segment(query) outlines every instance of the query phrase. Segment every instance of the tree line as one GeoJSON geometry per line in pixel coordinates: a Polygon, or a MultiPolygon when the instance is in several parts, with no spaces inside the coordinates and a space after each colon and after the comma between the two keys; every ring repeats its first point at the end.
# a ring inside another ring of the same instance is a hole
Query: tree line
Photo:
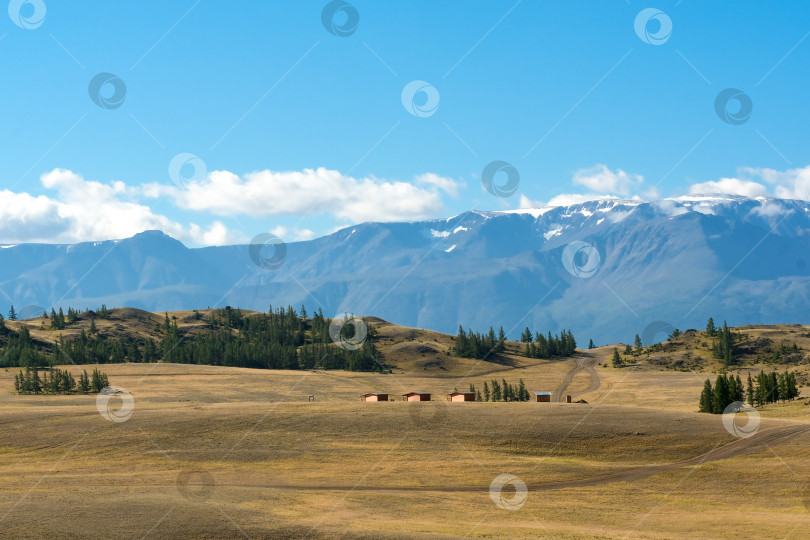
{"type": "Polygon", "coordinates": [[[522,377],[516,387],[504,379],[499,383],[496,379],[492,379],[489,383],[483,382],[483,393],[471,383],[469,391],[476,393],[476,401],[495,402],[502,401],[506,402],[519,401],[529,401],[530,397],[529,393],[525,386],[522,377]]]}
{"type": "Polygon", "coordinates": [[[528,357],[533,358],[566,357],[570,357],[575,353],[576,347],[576,341],[571,331],[562,330],[560,335],[552,335],[549,330],[546,336],[538,332],[532,338],[532,332],[527,326],[521,336],[521,342],[525,344],[524,354],[528,357]]]}
{"type": "Polygon", "coordinates": [[[770,403],[792,400],[799,396],[799,392],[794,373],[787,371],[781,374],[774,372],[767,374],[762,371],[754,380],[749,372],[745,389],[738,373],[736,377],[726,374],[718,375],[713,388],[710,380],[706,379],[699,401],[699,412],[722,414],[731,403],[746,401],[750,404],[758,406],[770,403]]]}
{"type": "Polygon", "coordinates": [[[37,368],[28,367],[15,376],[15,390],[20,394],[48,394],[97,393],[109,385],[108,377],[97,368],[93,370],[92,376],[88,376],[86,369],[79,377],[78,383],[69,371],[56,368],[48,369],[41,378],[37,368]]]}
{"type": "MultiPolygon", "coordinates": [[[[25,324],[17,331],[8,328],[0,316],[0,367],[39,367],[72,363],[77,365],[90,364],[163,362],[271,369],[341,369],[355,371],[382,371],[384,367],[374,344],[376,332],[363,320],[369,335],[355,346],[351,340],[354,325],[345,323],[341,329],[341,338],[350,340],[351,347],[338,347],[332,341],[329,331],[331,320],[324,317],[321,309],[309,319],[303,306],[300,313],[290,306],[248,316],[228,306],[222,309],[213,310],[206,319],[197,311],[194,318],[199,321],[194,332],[178,329],[177,320],[165,314],[163,323],[154,328],[162,336],[158,340],[128,336],[115,338],[100,334],[95,324],[95,316],[91,316],[89,328],[81,330],[78,336],[68,339],[58,338],[55,343],[34,342],[25,324]]],[[[104,306],[95,314],[102,318],[109,318],[109,311],[104,306]]],[[[60,312],[54,312],[54,323],[59,327],[62,323],[60,312]]],[[[67,321],[77,313],[69,307],[67,321]]]]}
{"type": "MultiPolygon", "coordinates": [[[[528,358],[570,357],[576,352],[576,341],[571,331],[562,330],[561,335],[552,335],[550,330],[546,336],[539,332],[534,335],[527,326],[521,336],[521,342],[526,344],[522,353],[528,358]]],[[[465,331],[460,325],[453,349],[455,355],[466,358],[484,359],[493,353],[503,353],[506,349],[506,339],[503,328],[500,327],[497,337],[492,326],[487,333],[479,333],[470,329],[465,331]]]]}

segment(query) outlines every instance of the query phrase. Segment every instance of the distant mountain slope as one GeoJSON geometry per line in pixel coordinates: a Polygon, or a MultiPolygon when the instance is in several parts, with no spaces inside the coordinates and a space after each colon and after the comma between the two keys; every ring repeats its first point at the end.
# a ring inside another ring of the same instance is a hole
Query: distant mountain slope
{"type": "Polygon", "coordinates": [[[709,315],[733,325],[806,322],[810,313],[810,204],[801,201],[725,196],[696,196],[653,202],[602,200],[570,206],[507,212],[467,212],[451,218],[408,223],[365,223],[314,240],[289,244],[284,262],[279,269],[266,270],[253,264],[246,245],[190,249],[158,231],[147,231],[129,239],[72,245],[19,245],[0,248],[0,286],[4,304],[66,307],[129,306],[155,311],[229,305],[265,311],[269,305],[304,304],[311,310],[322,307],[327,316],[349,312],[378,316],[396,323],[454,334],[459,324],[479,329],[502,325],[513,340],[526,325],[541,332],[571,328],[584,346],[591,337],[597,344],[631,340],[636,332],[650,339],[658,327],[703,328],[709,315]]]}

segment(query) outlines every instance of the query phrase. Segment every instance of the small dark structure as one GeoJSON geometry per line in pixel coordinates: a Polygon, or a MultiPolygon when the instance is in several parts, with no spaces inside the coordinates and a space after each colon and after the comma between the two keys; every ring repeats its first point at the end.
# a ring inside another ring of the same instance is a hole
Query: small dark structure
{"type": "Polygon", "coordinates": [[[448,394],[448,400],[455,402],[455,401],[462,402],[472,402],[476,400],[476,395],[474,392],[466,391],[461,392],[455,391],[448,394]]]}
{"type": "Polygon", "coordinates": [[[551,402],[551,392],[534,392],[535,400],[537,402],[551,402]]]}
{"type": "Polygon", "coordinates": [[[361,396],[361,401],[374,402],[389,401],[389,395],[386,393],[378,393],[366,393],[361,396]]]}
{"type": "Polygon", "coordinates": [[[566,398],[566,403],[572,403],[572,397],[571,395],[567,395],[566,398]]]}
{"type": "Polygon", "coordinates": [[[313,395],[309,395],[308,397],[308,401],[310,402],[314,402],[315,400],[315,396],[313,395]]]}
{"type": "Polygon", "coordinates": [[[408,401],[431,401],[431,394],[427,392],[410,392],[403,395],[403,400],[408,401]]]}

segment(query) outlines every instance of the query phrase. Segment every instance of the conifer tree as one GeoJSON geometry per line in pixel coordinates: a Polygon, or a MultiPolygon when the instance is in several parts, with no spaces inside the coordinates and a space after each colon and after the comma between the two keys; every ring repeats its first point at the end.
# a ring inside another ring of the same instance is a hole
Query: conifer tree
{"type": "Polygon", "coordinates": [[[492,380],[492,401],[501,401],[502,397],[501,387],[497,380],[492,380]]]}
{"type": "Polygon", "coordinates": [[[753,405],[755,401],[755,393],[754,389],[753,382],[750,371],[749,370],[747,381],[747,404],[753,405]]]}
{"type": "Polygon", "coordinates": [[[529,397],[528,391],[523,380],[522,377],[519,381],[518,392],[518,401],[528,401],[529,397]]]}
{"type": "Polygon", "coordinates": [[[722,414],[729,403],[728,398],[728,379],[723,375],[718,375],[715,384],[713,395],[713,399],[712,412],[716,414],[722,414]]]}
{"type": "Polygon", "coordinates": [[[642,343],[641,339],[638,334],[636,334],[634,343],[635,349],[636,354],[641,354],[642,350],[642,343]]]}
{"type": "Polygon", "coordinates": [[[706,379],[705,381],[703,390],[700,397],[699,406],[699,412],[709,413],[713,413],[713,393],[711,383],[709,379],[706,379]]]}
{"type": "Polygon", "coordinates": [[[618,367],[622,366],[623,363],[618,351],[615,347],[613,351],[612,363],[613,367],[618,367]]]}

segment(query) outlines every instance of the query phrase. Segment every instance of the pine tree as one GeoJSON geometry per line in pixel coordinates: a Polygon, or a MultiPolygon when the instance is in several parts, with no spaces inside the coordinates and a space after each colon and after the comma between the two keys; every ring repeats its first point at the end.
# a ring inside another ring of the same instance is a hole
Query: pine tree
{"type": "Polygon", "coordinates": [[[498,337],[497,352],[501,353],[505,351],[505,345],[506,337],[502,325],[499,329],[498,337]]]}
{"type": "Polygon", "coordinates": [[[17,319],[17,315],[13,305],[12,303],[8,315],[8,319],[12,321],[16,321],[17,319]]]}
{"type": "Polygon", "coordinates": [[[525,386],[523,379],[519,379],[518,394],[518,401],[529,401],[529,396],[528,391],[525,386]]]}
{"type": "Polygon", "coordinates": [[[634,343],[635,349],[636,354],[641,354],[642,350],[642,343],[641,339],[638,334],[636,334],[634,343]]]}
{"type": "Polygon", "coordinates": [[[735,401],[735,397],[737,394],[737,387],[735,378],[733,376],[726,378],[727,382],[726,397],[727,404],[735,401]]]}
{"type": "Polygon", "coordinates": [[[717,414],[722,414],[729,403],[728,398],[728,379],[723,375],[718,375],[715,384],[713,395],[712,413],[717,414]]]}
{"type": "Polygon", "coordinates": [[[715,336],[717,331],[713,318],[709,317],[706,328],[706,333],[710,336],[715,336]]]}
{"type": "Polygon", "coordinates": [[[747,381],[747,404],[753,405],[755,401],[755,392],[751,375],[749,370],[747,381]]]}
{"type": "Polygon", "coordinates": [[[614,348],[612,360],[612,363],[613,367],[621,367],[623,363],[618,351],[616,348],[614,348]]]}
{"type": "Polygon", "coordinates": [[[490,390],[488,385],[486,381],[485,380],[483,388],[484,396],[484,401],[490,401],[490,390]]]}
{"type": "Polygon", "coordinates": [[[88,375],[86,370],[79,376],[78,391],[85,394],[89,392],[90,388],[90,383],[88,375]]]}
{"type": "Polygon", "coordinates": [[[709,413],[713,413],[713,393],[711,383],[709,379],[706,379],[703,390],[700,397],[699,406],[699,412],[709,413]]]}
{"type": "Polygon", "coordinates": [[[497,380],[492,380],[492,401],[501,401],[502,397],[501,387],[497,380]]]}
{"type": "Polygon", "coordinates": [[[590,339],[589,342],[588,349],[593,349],[595,348],[594,343],[592,339],[590,339]]]}
{"type": "Polygon", "coordinates": [[[795,377],[795,373],[791,372],[788,375],[788,383],[787,387],[788,391],[788,399],[792,400],[799,396],[799,393],[795,377]]]}

